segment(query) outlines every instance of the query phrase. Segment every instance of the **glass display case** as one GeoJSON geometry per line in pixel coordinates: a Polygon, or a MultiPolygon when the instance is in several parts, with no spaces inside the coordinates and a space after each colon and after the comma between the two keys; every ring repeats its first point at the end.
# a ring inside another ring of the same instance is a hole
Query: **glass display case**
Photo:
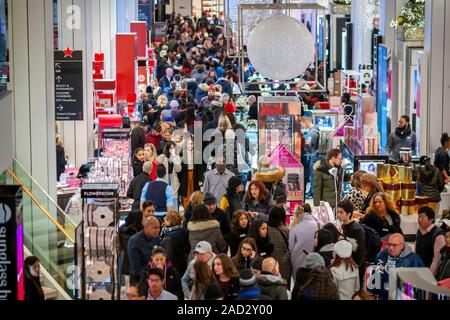
{"type": "Polygon", "coordinates": [[[83,218],[81,223],[76,230],[76,251],[77,263],[81,273],[81,291],[78,296],[79,299],[88,300],[116,300],[119,296],[120,288],[116,287],[119,282],[118,261],[118,229],[119,225],[118,208],[119,184],[106,184],[86,183],[81,187],[81,191],[83,218]]]}

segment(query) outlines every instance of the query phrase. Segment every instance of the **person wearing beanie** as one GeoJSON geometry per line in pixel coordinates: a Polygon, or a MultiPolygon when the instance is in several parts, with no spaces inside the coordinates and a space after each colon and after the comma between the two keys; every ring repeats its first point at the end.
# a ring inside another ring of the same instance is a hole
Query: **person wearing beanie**
{"type": "Polygon", "coordinates": [[[127,197],[134,200],[132,207],[132,211],[140,211],[140,200],[143,188],[148,183],[152,181],[149,176],[149,172],[151,172],[153,168],[152,162],[146,161],[148,162],[144,162],[142,171],[135,177],[133,179],[130,183],[129,187],[127,191],[127,197]]]}
{"type": "Polygon", "coordinates": [[[233,175],[228,181],[228,185],[226,194],[222,198],[220,202],[220,207],[227,215],[230,221],[232,221],[234,213],[238,210],[244,210],[245,206],[243,200],[245,194],[244,191],[244,186],[241,179],[233,175]]]}
{"type": "Polygon", "coordinates": [[[214,86],[212,85],[208,88],[207,92],[207,96],[203,97],[200,102],[199,105],[199,111],[204,113],[204,112],[213,110],[212,109],[212,102],[217,100],[216,99],[215,95],[216,93],[214,86]]]}
{"type": "Polygon", "coordinates": [[[359,274],[358,266],[352,258],[353,248],[352,244],[346,240],[341,240],[334,244],[334,259],[332,265],[331,263],[330,271],[333,277],[333,280],[337,287],[339,292],[340,300],[351,300],[354,294],[359,291],[360,287],[359,274]]]}
{"type": "Polygon", "coordinates": [[[292,300],[298,300],[300,294],[300,290],[308,281],[310,277],[311,272],[314,268],[321,267],[325,267],[325,262],[322,256],[316,252],[312,252],[307,255],[305,261],[305,267],[300,268],[296,271],[294,287],[291,294],[292,300]]]}
{"type": "Polygon", "coordinates": [[[225,212],[221,209],[217,207],[217,200],[215,196],[210,192],[206,192],[204,195],[204,199],[203,201],[204,205],[208,208],[209,214],[220,223],[220,227],[222,235],[226,238],[229,234],[231,230],[230,229],[230,221],[227,216],[225,212]]]}
{"type": "Polygon", "coordinates": [[[207,300],[224,300],[224,295],[223,291],[219,285],[215,284],[210,284],[205,288],[204,295],[204,299],[207,300]]]}
{"type": "Polygon", "coordinates": [[[240,272],[240,276],[239,280],[240,284],[240,291],[237,300],[270,300],[270,297],[263,296],[259,287],[256,282],[256,277],[250,269],[242,269],[240,272]]]}

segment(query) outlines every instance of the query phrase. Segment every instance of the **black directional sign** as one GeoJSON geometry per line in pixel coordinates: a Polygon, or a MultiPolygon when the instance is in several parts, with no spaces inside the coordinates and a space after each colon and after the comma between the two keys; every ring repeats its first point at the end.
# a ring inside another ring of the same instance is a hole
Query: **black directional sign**
{"type": "Polygon", "coordinates": [[[56,119],[58,121],[83,121],[84,117],[83,110],[83,72],[82,51],[74,51],[69,48],[63,51],[54,51],[55,89],[55,97],[56,119]]]}

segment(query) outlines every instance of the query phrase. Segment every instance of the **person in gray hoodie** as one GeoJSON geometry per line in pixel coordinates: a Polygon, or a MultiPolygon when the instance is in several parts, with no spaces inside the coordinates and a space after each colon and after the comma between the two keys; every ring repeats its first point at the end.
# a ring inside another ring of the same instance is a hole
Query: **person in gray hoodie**
{"type": "Polygon", "coordinates": [[[270,296],[274,300],[288,300],[287,289],[287,282],[282,277],[280,272],[279,265],[278,261],[271,257],[265,258],[262,263],[262,270],[261,274],[257,278],[257,283],[263,295],[270,296]]]}

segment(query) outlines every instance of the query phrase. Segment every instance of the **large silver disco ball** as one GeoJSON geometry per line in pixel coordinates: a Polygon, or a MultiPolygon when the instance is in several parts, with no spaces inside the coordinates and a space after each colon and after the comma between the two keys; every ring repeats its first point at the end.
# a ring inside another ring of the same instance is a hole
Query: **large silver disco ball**
{"type": "Polygon", "coordinates": [[[250,61],[258,72],[267,78],[275,80],[290,80],[302,74],[308,67],[314,59],[315,50],[313,38],[306,26],[294,18],[284,15],[278,15],[269,18],[263,21],[256,26],[250,35],[247,48],[250,61]]]}

